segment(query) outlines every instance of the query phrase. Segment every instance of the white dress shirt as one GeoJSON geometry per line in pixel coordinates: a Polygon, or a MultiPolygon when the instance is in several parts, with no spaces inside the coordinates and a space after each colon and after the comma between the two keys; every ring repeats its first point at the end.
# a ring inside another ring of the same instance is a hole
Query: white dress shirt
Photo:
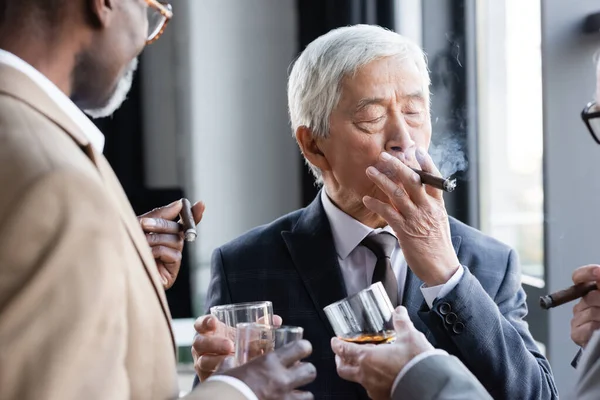
{"type": "MultiPolygon", "coordinates": [[[[71,119],[80,129],[97,152],[102,153],[105,142],[105,137],[96,126],[71,100],[68,96],[57,87],[54,83],[28,63],[17,56],[0,48],[0,63],[16,69],[26,75],[40,87],[71,119]]],[[[225,376],[216,376],[208,379],[212,380],[218,380],[231,385],[247,397],[248,400],[258,400],[250,388],[244,383],[236,378],[225,376]]]]}
{"type": "MultiPolygon", "coordinates": [[[[370,286],[377,258],[374,253],[364,246],[360,245],[363,239],[372,234],[377,234],[384,231],[395,234],[389,225],[383,228],[373,229],[361,223],[338,208],[330,199],[325,190],[321,190],[321,199],[324,209],[330,224],[337,255],[348,296],[352,295],[370,286]]],[[[436,298],[445,296],[456,286],[463,274],[463,268],[459,268],[449,281],[444,284],[430,287],[424,285],[420,288],[427,305],[431,308],[436,298]]],[[[402,299],[408,267],[399,244],[398,243],[392,253],[390,261],[398,283],[398,299],[402,299]]]]}
{"type": "MultiPolygon", "coordinates": [[[[332,202],[324,189],[321,193],[321,200],[326,214],[330,223],[339,263],[346,287],[349,296],[370,286],[376,262],[376,255],[360,244],[366,236],[384,231],[395,234],[389,225],[383,228],[373,229],[363,224],[342,211],[332,202]]],[[[436,298],[445,296],[458,284],[465,270],[461,267],[445,284],[429,287],[423,284],[420,288],[427,305],[431,308],[436,298]]],[[[392,253],[391,258],[392,268],[398,281],[398,299],[402,299],[408,267],[398,242],[392,253]]],[[[444,350],[434,349],[418,355],[408,362],[400,372],[393,383],[391,396],[401,379],[408,371],[412,367],[425,358],[438,354],[449,355],[444,350]]]]}

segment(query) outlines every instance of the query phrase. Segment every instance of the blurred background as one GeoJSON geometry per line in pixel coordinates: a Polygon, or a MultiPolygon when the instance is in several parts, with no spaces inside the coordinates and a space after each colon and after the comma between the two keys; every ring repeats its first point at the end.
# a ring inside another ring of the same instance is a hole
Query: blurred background
{"type": "MultiPolygon", "coordinates": [[[[600,12],[600,1],[590,0],[171,0],[175,15],[162,38],[143,53],[135,85],[126,104],[112,118],[96,121],[108,138],[105,153],[117,173],[138,215],[184,196],[206,202],[207,209],[195,244],[186,248],[178,282],[168,293],[183,364],[189,360],[189,347],[193,335],[192,318],[204,313],[204,301],[210,277],[210,254],[218,246],[255,227],[309,203],[317,192],[292,136],[287,115],[286,81],[290,63],[310,41],[334,28],[357,23],[378,24],[408,36],[421,45],[427,54],[432,78],[432,112],[437,163],[458,162],[465,169],[457,174],[460,188],[446,197],[449,214],[517,248],[523,268],[522,282],[528,295],[530,330],[551,362],[560,392],[569,390],[574,371],[569,364],[577,350],[569,338],[571,307],[543,312],[538,305],[539,296],[568,285],[573,268],[588,263],[600,263],[597,228],[600,218],[599,148],[589,137],[579,115],[585,104],[593,99],[595,78],[594,55],[600,48],[600,33],[584,33],[583,23],[588,14],[600,12]]],[[[192,373],[182,365],[182,374],[192,373]]]]}

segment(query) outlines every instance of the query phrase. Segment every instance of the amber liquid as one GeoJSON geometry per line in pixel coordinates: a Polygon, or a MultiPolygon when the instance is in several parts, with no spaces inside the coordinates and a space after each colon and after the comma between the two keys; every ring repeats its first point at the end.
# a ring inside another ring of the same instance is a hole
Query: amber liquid
{"type": "Polygon", "coordinates": [[[394,341],[396,337],[395,331],[391,330],[372,334],[362,334],[352,337],[343,337],[339,339],[341,339],[348,342],[360,344],[377,344],[390,343],[394,341]]]}

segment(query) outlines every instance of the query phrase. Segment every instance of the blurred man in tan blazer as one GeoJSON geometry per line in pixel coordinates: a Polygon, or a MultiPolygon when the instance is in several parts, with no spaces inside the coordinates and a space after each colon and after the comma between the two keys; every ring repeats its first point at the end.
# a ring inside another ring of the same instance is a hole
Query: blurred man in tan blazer
{"type": "MultiPolygon", "coordinates": [[[[164,271],[160,272],[142,230],[118,181],[102,154],[104,138],[77,106],[94,116],[110,115],[122,102],[130,86],[136,58],[146,44],[158,38],[171,16],[170,7],[153,0],[0,0],[0,399],[40,400],[101,399],[173,399],[178,397],[175,348],[163,286],[169,286],[164,271]]],[[[311,364],[296,363],[311,352],[310,344],[303,341],[241,367],[215,376],[189,395],[190,399],[230,399],[311,398],[310,394],[292,391],[314,379],[315,371],[311,364]]]]}

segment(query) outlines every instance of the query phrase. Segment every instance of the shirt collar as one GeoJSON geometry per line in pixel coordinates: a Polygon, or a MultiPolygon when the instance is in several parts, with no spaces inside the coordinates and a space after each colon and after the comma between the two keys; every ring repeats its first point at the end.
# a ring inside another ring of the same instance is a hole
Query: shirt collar
{"type": "Polygon", "coordinates": [[[326,193],[325,187],[321,191],[321,201],[330,224],[332,232],[334,243],[338,255],[343,261],[362,241],[362,240],[371,234],[376,234],[385,231],[395,235],[389,224],[383,228],[373,229],[363,224],[341,210],[334,204],[326,193]]]}
{"type": "Polygon", "coordinates": [[[71,100],[68,96],[57,87],[54,83],[28,63],[17,56],[0,48],[0,63],[7,65],[19,71],[27,76],[41,88],[69,117],[79,128],[97,152],[102,153],[104,148],[105,141],[105,137],[96,126],[71,100]]]}

